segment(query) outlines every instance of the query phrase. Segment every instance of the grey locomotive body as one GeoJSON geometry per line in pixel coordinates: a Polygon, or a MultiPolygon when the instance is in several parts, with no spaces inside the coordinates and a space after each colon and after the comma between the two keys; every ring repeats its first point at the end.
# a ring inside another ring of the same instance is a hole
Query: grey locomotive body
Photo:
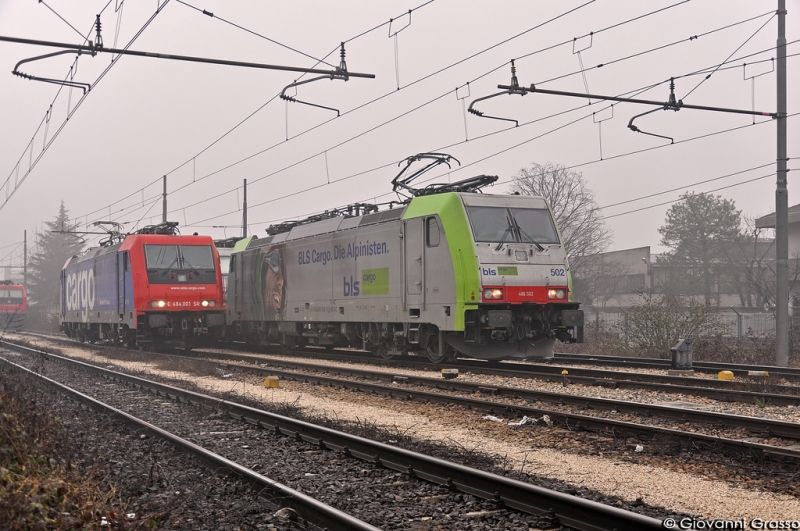
{"type": "Polygon", "coordinates": [[[554,340],[579,341],[583,315],[569,299],[569,266],[547,206],[541,198],[463,193],[446,193],[414,198],[404,207],[364,215],[340,216],[300,225],[263,239],[251,238],[238,243],[231,257],[226,310],[230,336],[254,343],[279,343],[289,347],[310,344],[331,347],[345,346],[366,349],[386,358],[411,351],[427,354],[432,361],[439,361],[459,353],[478,358],[538,357],[551,355],[554,340]],[[515,217],[535,217],[546,228],[533,235],[523,230],[515,217]]]}

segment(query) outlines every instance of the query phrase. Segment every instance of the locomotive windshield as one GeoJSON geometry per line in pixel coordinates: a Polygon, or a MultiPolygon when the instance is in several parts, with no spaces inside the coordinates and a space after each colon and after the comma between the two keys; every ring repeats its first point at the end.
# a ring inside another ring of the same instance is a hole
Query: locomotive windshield
{"type": "Polygon", "coordinates": [[[466,206],[472,228],[475,242],[508,242],[531,243],[560,243],[552,219],[548,210],[544,209],[466,206]]]}
{"type": "Polygon", "coordinates": [[[198,245],[144,245],[147,265],[148,270],[170,269],[187,270],[196,270],[200,269],[209,270],[215,270],[214,263],[213,254],[210,246],[198,245]]]}
{"type": "Polygon", "coordinates": [[[214,269],[214,263],[213,254],[210,246],[194,245],[182,245],[180,248],[182,259],[183,269],[214,269]]]}
{"type": "Polygon", "coordinates": [[[21,289],[0,289],[0,303],[9,304],[18,304],[22,302],[23,298],[23,293],[21,289]]]}

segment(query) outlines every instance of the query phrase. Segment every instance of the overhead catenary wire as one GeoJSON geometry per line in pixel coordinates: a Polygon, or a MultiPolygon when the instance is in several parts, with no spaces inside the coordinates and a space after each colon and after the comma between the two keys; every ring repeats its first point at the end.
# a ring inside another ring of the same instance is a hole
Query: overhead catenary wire
{"type": "MultiPolygon", "coordinates": [[[[463,61],[475,56],[488,50],[494,48],[503,43],[513,39],[519,36],[529,32],[546,23],[550,22],[559,18],[565,15],[567,13],[564,13],[539,25],[538,25],[501,42],[490,47],[485,49],[477,54],[474,54],[465,59],[463,59],[433,73],[423,77],[413,83],[406,85],[406,87],[410,86],[415,83],[419,82],[445,70],[452,67],[454,65],[462,63],[463,61]]],[[[602,28],[593,33],[599,33],[622,25],[651,15],[675,7],[684,3],[687,1],[682,1],[650,12],[627,20],[610,26],[606,28],[602,28]]],[[[282,144],[283,142],[276,144],[249,156],[247,158],[243,159],[200,178],[194,180],[190,183],[179,188],[173,191],[173,193],[183,189],[197,181],[202,180],[213,175],[222,171],[251,158],[267,151],[282,144]]],[[[364,107],[370,103],[372,103],[392,94],[396,92],[387,93],[387,94],[360,106],[350,110],[345,113],[346,114],[354,111],[364,107]]],[[[282,168],[285,170],[296,165],[307,161],[319,155],[320,154],[315,154],[292,165],[282,168]]],[[[189,208],[206,202],[212,198],[198,202],[182,207],[182,209],[189,208]]],[[[307,132],[323,125],[328,122],[324,122],[306,131],[307,132]]],[[[275,173],[268,175],[254,181],[253,182],[257,182],[274,174],[275,173]]],[[[222,194],[232,193],[236,189],[230,190],[222,194]]],[[[363,133],[352,138],[354,139],[364,135],[366,133],[363,133]]],[[[587,2],[589,3],[584,4],[575,9],[577,9],[586,5],[592,2],[587,2]]],[[[564,41],[563,45],[572,41],[564,41]]],[[[432,103],[434,100],[435,102],[437,98],[427,103],[432,103]]],[[[492,72],[492,71],[485,73],[484,76],[492,72]]],[[[233,129],[227,132],[226,135],[230,133],[233,129]]],[[[375,128],[373,129],[367,132],[372,132],[375,128]]],[[[332,147],[337,147],[342,144],[337,145],[332,147]]],[[[385,123],[389,123],[394,120],[392,120],[385,123]]],[[[239,125],[245,121],[244,119],[239,125]]],[[[504,65],[502,65],[497,68],[500,68],[504,65]]],[[[403,114],[403,115],[408,114],[408,112],[403,114]]],[[[375,27],[381,27],[380,25],[375,27]]],[[[546,48],[550,50],[550,47],[546,48]]],[[[298,136],[300,135],[296,135],[295,138],[298,136]]],[[[731,25],[727,26],[730,27],[731,25]]]]}
{"type": "MultiPolygon", "coordinates": [[[[590,0],[585,3],[504,40],[414,81],[404,86],[400,90],[406,89],[416,84],[456,66],[526,34],[547,24],[555,21],[592,3],[597,0],[590,0]]],[[[242,125],[268,104],[277,99],[277,95],[272,97],[269,101],[260,107],[197,154],[169,172],[168,175],[176,171],[207,150],[242,125]]],[[[343,113],[342,117],[399,92],[398,90],[394,90],[343,113]]],[[[221,171],[227,169],[285,143],[285,141],[276,144],[229,165],[221,171]]],[[[387,21],[359,34],[352,38],[343,42],[348,43],[369,33],[387,25],[391,21],[387,21]]],[[[336,118],[332,118],[291,137],[295,139],[324,125],[336,118]]],[[[414,11],[431,3],[431,0],[409,11],[414,11]]],[[[175,193],[187,187],[185,184],[172,192],[175,193]]],[[[338,46],[324,57],[326,58],[338,50],[338,46]]],[[[201,181],[211,175],[207,175],[188,184],[201,181]]],[[[684,3],[690,0],[682,0],[669,8],[684,3]]],[[[102,207],[93,213],[105,210],[106,207],[102,207]]],[[[140,193],[141,189],[133,193],[140,193]]],[[[656,10],[661,11],[667,8],[656,10]]],[[[640,16],[635,19],[643,18],[640,16]]]]}
{"type": "MultiPolygon", "coordinates": [[[[298,162],[305,162],[319,155],[325,151],[332,150],[360,137],[367,133],[372,132],[383,126],[388,124],[392,122],[397,119],[407,115],[448,95],[454,91],[448,91],[448,92],[430,100],[423,105],[418,106],[413,109],[393,118],[382,123],[377,126],[350,138],[345,141],[339,143],[309,157],[298,162]]],[[[279,145],[282,145],[282,141],[260,151],[232,164],[218,170],[198,179],[198,181],[230,168],[235,165],[265,152],[279,145]]],[[[497,68],[489,71],[476,78],[471,81],[473,83],[478,80],[492,72],[497,70],[497,68]]],[[[364,104],[349,111],[342,113],[342,115],[348,114],[367,105],[368,104],[364,104]]],[[[644,88],[647,89],[653,88],[661,84],[668,82],[668,80],[663,81],[644,88]]],[[[274,175],[274,173],[254,180],[253,183],[256,183],[265,178],[274,175]]],[[[288,169],[292,167],[297,164],[293,164],[284,168],[284,169],[288,169]]],[[[372,103],[381,98],[376,98],[378,99],[372,100],[367,103],[372,103]]],[[[182,186],[177,190],[180,190],[184,188],[189,185],[182,186]]],[[[405,88],[412,85],[414,83],[402,87],[405,88]]],[[[395,92],[391,92],[386,94],[389,95],[395,92]]],[[[505,62],[501,67],[507,65],[505,62]]],[[[197,203],[188,206],[193,206],[199,203],[197,203]]],[[[615,27],[619,27],[618,23],[615,27]]],[[[679,41],[684,43],[685,41],[679,41]]],[[[322,125],[328,122],[324,122],[322,125]]],[[[475,138],[471,139],[475,141],[475,138]]],[[[732,25],[726,26],[731,27],[732,25]]],[[[570,41],[564,41],[567,42],[572,42],[570,41]]],[[[638,19],[642,17],[637,17],[638,19]]]]}
{"type": "MultiPolygon", "coordinates": [[[[658,207],[679,202],[681,198],[672,200],[631,210],[603,217],[600,219],[605,220],[631,214],[658,207]]],[[[776,176],[773,172],[762,176],[742,181],[729,185],[703,192],[698,192],[699,194],[706,195],[723,190],[769,178],[776,176]]]]}
{"type": "MultiPolygon", "coordinates": [[[[461,171],[478,163],[524,145],[563,128],[591,117],[591,112],[566,124],[561,125],[547,132],[504,149],[460,167],[451,172],[461,171]]],[[[606,160],[610,160],[646,152],[665,147],[670,144],[665,144],[624,153],[571,166],[570,168],[585,166],[606,160]]],[[[742,129],[755,125],[748,122],[748,124],[698,136],[676,142],[678,144],[709,137],[742,129]]],[[[264,204],[273,203],[278,200],[296,196],[300,193],[317,189],[324,185],[318,185],[261,203],[251,204],[251,209],[264,204]]],[[[552,115],[521,124],[520,128],[553,117],[562,115],[577,110],[586,109],[585,104],[552,115]]],[[[311,160],[319,154],[315,154],[302,160],[263,176],[256,180],[261,180],[275,175],[290,168],[311,160]]],[[[332,181],[332,184],[363,174],[396,164],[395,161],[388,164],[382,165],[367,171],[332,181]]],[[[434,151],[441,151],[466,143],[466,140],[434,149],[434,151]]],[[[472,141],[502,133],[509,130],[501,130],[474,138],[472,141]]],[[[209,198],[183,207],[177,211],[207,202],[215,198],[209,198]]],[[[200,223],[234,213],[229,212],[198,221],[200,223]]],[[[626,93],[637,93],[644,89],[636,89],[626,93]]],[[[770,119],[754,124],[757,125],[770,122],[770,119]]],[[[235,189],[220,194],[216,197],[235,191],[235,189]]],[[[386,193],[377,197],[386,197],[392,194],[386,193]]],[[[425,181],[439,178],[438,175],[425,181]]],[[[595,102],[590,105],[596,105],[602,102],[595,102]]],[[[496,184],[501,184],[508,181],[501,181],[496,184]]]]}
{"type": "MultiPolygon", "coordinates": [[[[31,160],[28,169],[20,180],[16,182],[14,188],[10,192],[8,187],[5,199],[0,205],[1,211],[14,195],[58,137],[72,117],[86,100],[90,93],[85,93],[78,101],[73,109],[69,112],[53,135],[37,156],[35,160],[31,160]]],[[[129,48],[137,39],[169,2],[171,0],[164,0],[157,9],[145,23],[134,35],[126,45],[124,49],[129,48]]],[[[111,63],[102,71],[92,84],[95,87],[118,61],[121,56],[119,55],[112,59],[111,63]]],[[[13,170],[5,182],[0,188],[10,186],[10,180],[16,170],[13,170]]],[[[32,148],[33,138],[22,155],[29,149],[31,150],[31,159],[33,154],[32,148]]],[[[58,90],[59,94],[63,88],[58,90]]]]}
{"type": "MultiPolygon", "coordinates": [[[[279,93],[277,93],[266,102],[253,111],[235,125],[190,158],[164,174],[168,176],[174,173],[210,149],[247,122],[272,102],[279,98],[279,93]]],[[[385,26],[391,22],[388,21],[372,27],[342,42],[349,43],[372,32],[385,26]]],[[[142,192],[147,188],[160,181],[162,177],[161,175],[153,181],[133,192],[124,198],[113,203],[113,205],[142,192]]],[[[258,152],[238,161],[218,171],[222,171],[252,158],[285,142],[280,142],[274,146],[258,152]]],[[[294,136],[293,139],[320,126],[333,120],[334,117],[320,124],[294,136]]],[[[429,0],[410,10],[416,11],[434,2],[436,0],[429,0]]],[[[80,217],[92,215],[105,210],[110,205],[106,205],[80,217]]],[[[339,51],[341,45],[338,45],[322,58],[325,60],[333,54],[339,51]]],[[[192,181],[193,183],[201,181],[210,176],[208,175],[192,181]]],[[[173,190],[173,194],[187,187],[183,186],[173,190]]]]}
{"type": "MultiPolygon", "coordinates": [[[[606,209],[611,207],[638,201],[673,192],[731,177],[766,167],[775,164],[775,162],[765,164],[721,176],[685,184],[680,187],[630,199],[614,204],[597,207],[598,210],[606,209]]],[[[714,190],[702,193],[709,193],[723,189],[744,184],[769,177],[774,176],[773,172],[768,175],[746,180],[714,190]]],[[[269,220],[249,223],[251,225],[263,225],[275,223],[283,220],[285,218],[277,218],[269,220]]],[[[303,218],[319,213],[319,210],[298,215],[297,218],[303,218]]],[[[614,217],[636,212],[644,209],[637,209],[630,211],[617,214],[607,217],[614,217]]],[[[205,226],[192,223],[192,227],[201,228],[221,227],[217,225],[211,226],[205,226]]],[[[679,199],[647,207],[645,209],[672,203],[679,201],[679,199]]],[[[513,180],[499,181],[498,182],[506,183],[513,182],[513,180]]],[[[341,205],[336,208],[340,208],[345,205],[341,205]]]]}
{"type": "Polygon", "coordinates": [[[338,65],[332,64],[327,62],[323,59],[319,59],[311,55],[289,46],[250,29],[221,17],[219,15],[197,7],[190,4],[182,0],[175,0],[178,3],[221,22],[225,23],[247,33],[258,37],[283,48],[291,51],[308,58],[312,59],[318,63],[316,64],[324,64],[335,69],[338,65]]]}
{"type": "MultiPolygon", "coordinates": [[[[724,61],[719,64],[720,67],[728,60],[746,44],[766,26],[777,14],[776,11],[768,20],[749,37],[730,54],[724,61]]],[[[703,79],[693,88],[680,99],[685,99],[698,88],[716,72],[716,69],[710,73],[703,79]]]]}
{"type": "MultiPolygon", "coordinates": [[[[277,197],[258,203],[250,205],[251,209],[304,193],[313,190],[321,188],[328,185],[326,182],[318,185],[277,197]]],[[[666,144],[647,149],[646,151],[689,142],[740,129],[744,127],[754,127],[749,122],[746,126],[738,127],[724,130],[710,134],[706,134],[679,141],[674,144],[666,144]]],[[[587,115],[579,118],[568,124],[561,125],[532,139],[527,140],[513,147],[518,147],[539,138],[562,129],[570,124],[590,117],[592,115],[587,115]]],[[[482,158],[481,160],[470,163],[449,171],[449,173],[455,173],[473,165],[508,151],[509,147],[482,158]]],[[[195,223],[200,224],[229,215],[234,214],[236,211],[232,211],[199,220],[195,223]]],[[[374,199],[372,198],[380,199],[393,196],[393,192],[388,192],[375,197],[363,198],[359,201],[366,201],[374,199]]],[[[333,184],[354,178],[358,175],[351,175],[330,182],[333,184]]],[[[428,178],[422,181],[423,184],[442,177],[441,175],[428,178]]],[[[514,178],[509,180],[499,181],[495,185],[513,182],[514,178]]],[[[367,172],[359,172],[360,175],[380,169],[380,167],[371,169],[367,172]]],[[[771,122],[769,120],[764,120],[755,124],[758,125],[771,122]]],[[[641,150],[626,154],[631,155],[643,152],[641,150]]],[[[394,166],[396,163],[385,164],[384,167],[394,166]]],[[[595,160],[594,162],[603,162],[611,159],[595,160]]],[[[250,222],[251,225],[258,225],[258,222],[250,222]]],[[[798,116],[800,113],[796,113],[789,116],[798,116]]],[[[585,163],[581,165],[586,165],[590,163],[585,163]]],[[[190,226],[194,226],[193,222],[190,226]]]]}
{"type": "MultiPolygon", "coordinates": [[[[453,91],[448,91],[448,92],[438,97],[428,101],[425,105],[418,106],[416,108],[406,112],[399,116],[384,122],[378,126],[352,137],[346,141],[338,144],[304,159],[294,164],[281,168],[285,170],[312,159],[320,155],[325,151],[335,148],[375,130],[380,126],[388,124],[397,119],[436,101],[450,94],[453,91]]],[[[172,192],[174,193],[181,190],[198,181],[202,180],[232,167],[242,162],[276,147],[283,144],[285,142],[279,142],[247,157],[217,170],[181,187],[180,187],[172,192]]],[[[660,12],[665,9],[677,6],[686,2],[679,2],[666,7],[628,20],[620,23],[615,24],[606,28],[602,28],[594,33],[599,33],[610,28],[618,27],[630,21],[637,20],[654,13],[660,12]]],[[[395,93],[395,90],[348,111],[342,114],[348,114],[366,106],[385,97],[395,93]]],[[[450,68],[450,65],[431,74],[427,75],[408,85],[406,87],[410,86],[435,74],[450,68]]],[[[490,74],[508,63],[503,63],[503,64],[475,78],[472,82],[482,78],[490,74]]],[[[209,199],[187,205],[185,209],[206,202],[213,198],[207,198],[209,199]]],[[[277,174],[274,172],[270,174],[252,181],[254,183],[277,174]]],[[[304,133],[317,128],[328,122],[323,122],[323,123],[304,131],[304,133]]],[[[539,27],[547,22],[555,20],[563,15],[563,14],[536,26],[539,27]]],[[[658,83],[645,88],[645,90],[660,85],[658,83]]],[[[530,28],[524,32],[516,35],[518,36],[524,34],[532,30],[530,28]]],[[[560,45],[571,43],[571,39],[559,44],[560,45]]],[[[498,45],[494,45],[484,50],[492,49],[498,45]]],[[[453,64],[459,64],[464,61],[463,59],[453,64]]],[[[724,26],[726,28],[732,27],[736,24],[724,26]]],[[[552,49],[552,47],[542,48],[542,50],[552,49]]],[[[751,20],[755,17],[752,17],[745,20],[751,20]]],[[[506,42],[510,39],[507,39],[502,42],[506,42]]],[[[474,54],[469,57],[473,57],[477,54],[474,54]]],[[[683,42],[687,42],[684,40],[677,43],[683,42]]],[[[234,190],[230,190],[227,192],[231,192],[234,190]]]]}
{"type": "Polygon", "coordinates": [[[48,9],[74,31],[85,41],[89,40],[87,36],[85,36],[78,30],[69,22],[43,0],[38,0],[39,3],[43,5],[48,9]]]}
{"type": "MultiPolygon", "coordinates": [[[[14,175],[15,171],[18,172],[19,166],[28,150],[31,149],[37,135],[46,121],[49,113],[45,113],[44,117],[40,122],[30,140],[26,146],[12,170],[11,173],[4,183],[0,187],[2,189],[9,185],[10,179],[14,175]]],[[[64,87],[62,85],[56,92],[56,94],[48,107],[48,110],[53,108],[64,87]]],[[[78,58],[76,58],[64,78],[65,81],[72,76],[77,64],[78,58]]],[[[90,29],[85,36],[79,33],[84,40],[85,41],[91,40],[89,38],[96,24],[93,22],[90,29]]],[[[104,13],[113,0],[109,0],[104,7],[100,10],[100,14],[104,13]]]]}
{"type": "MultiPolygon", "coordinates": [[[[184,208],[188,208],[186,207],[181,207],[184,208]]],[[[306,158],[306,160],[307,160],[307,159],[306,158]]],[[[301,160],[301,162],[302,162],[302,161],[301,160]]],[[[179,210],[180,210],[180,209],[179,208],[179,210]]]]}
{"type": "MultiPolygon", "coordinates": [[[[701,37],[705,37],[746,23],[770,15],[774,16],[774,11],[768,12],[698,34],[662,45],[628,55],[586,68],[543,80],[536,83],[537,85],[541,85],[590,71],[606,67],[611,65],[675,46],[688,42],[692,42],[697,40],[701,37]]],[[[527,57],[527,54],[516,58],[517,61],[527,57]]],[[[726,63],[722,62],[719,66],[726,63]]]]}

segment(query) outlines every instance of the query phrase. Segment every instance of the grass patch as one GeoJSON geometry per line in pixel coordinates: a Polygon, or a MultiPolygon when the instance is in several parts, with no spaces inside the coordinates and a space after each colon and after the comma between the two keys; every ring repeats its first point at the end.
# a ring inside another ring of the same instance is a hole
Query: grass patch
{"type": "Polygon", "coordinates": [[[100,522],[103,517],[113,521],[117,514],[105,509],[112,506],[113,493],[99,494],[95,486],[72,464],[75,459],[70,453],[69,434],[65,432],[59,418],[51,415],[33,389],[18,377],[10,377],[7,372],[0,385],[0,521],[6,530],[100,529],[100,522]]]}

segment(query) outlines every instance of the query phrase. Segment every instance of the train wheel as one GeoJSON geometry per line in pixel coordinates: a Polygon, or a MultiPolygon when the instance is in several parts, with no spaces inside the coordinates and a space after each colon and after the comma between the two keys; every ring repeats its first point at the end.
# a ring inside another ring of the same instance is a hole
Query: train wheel
{"type": "Polygon", "coordinates": [[[390,360],[400,353],[396,346],[391,343],[387,341],[384,341],[377,345],[373,351],[373,353],[385,360],[390,360]]]}
{"type": "Polygon", "coordinates": [[[455,353],[453,349],[449,344],[445,344],[442,355],[439,352],[439,334],[429,334],[426,344],[426,353],[430,361],[436,364],[451,361],[455,358],[455,353]]]}

